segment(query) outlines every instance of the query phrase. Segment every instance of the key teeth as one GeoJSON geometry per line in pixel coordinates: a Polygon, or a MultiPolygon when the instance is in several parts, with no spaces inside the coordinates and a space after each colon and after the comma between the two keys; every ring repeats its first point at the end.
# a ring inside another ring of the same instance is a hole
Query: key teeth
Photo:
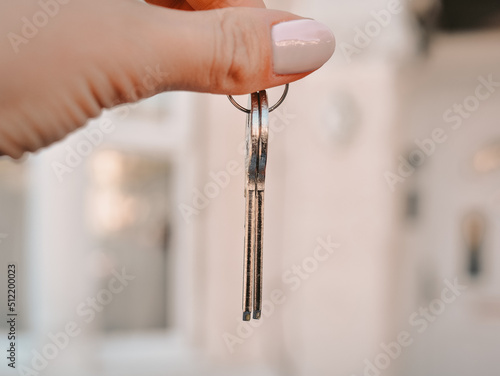
{"type": "Polygon", "coordinates": [[[253,319],[258,320],[260,320],[261,316],[261,311],[255,311],[253,314],[253,319]]]}
{"type": "Polygon", "coordinates": [[[244,312],[243,313],[243,321],[250,321],[251,317],[251,313],[250,311],[246,311],[244,312]]]}

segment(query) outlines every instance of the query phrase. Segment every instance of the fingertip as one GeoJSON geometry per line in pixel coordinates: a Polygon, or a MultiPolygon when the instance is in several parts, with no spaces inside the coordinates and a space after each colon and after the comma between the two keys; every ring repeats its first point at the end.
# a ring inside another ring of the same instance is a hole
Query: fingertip
{"type": "Polygon", "coordinates": [[[308,72],[310,73],[322,67],[332,56],[334,52],[336,43],[335,38],[331,30],[325,25],[317,21],[310,19],[300,19],[279,23],[272,26],[273,71],[277,74],[292,74],[308,72]]]}

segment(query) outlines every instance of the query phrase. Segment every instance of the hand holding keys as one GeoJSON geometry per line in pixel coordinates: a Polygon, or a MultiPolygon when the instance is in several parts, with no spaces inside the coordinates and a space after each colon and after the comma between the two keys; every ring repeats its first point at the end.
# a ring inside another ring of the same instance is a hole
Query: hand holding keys
{"type": "Polygon", "coordinates": [[[240,110],[247,113],[246,138],[246,158],[245,171],[246,175],[245,188],[245,223],[244,256],[243,301],[243,321],[250,321],[252,314],[254,319],[260,319],[262,310],[263,251],[264,203],[264,197],[269,131],[269,113],[278,107],[285,100],[289,87],[288,83],[284,92],[278,103],[270,108],[268,106],[267,94],[265,90],[251,94],[250,99],[250,109],[246,109],[241,106],[229,95],[229,100],[240,110]]]}

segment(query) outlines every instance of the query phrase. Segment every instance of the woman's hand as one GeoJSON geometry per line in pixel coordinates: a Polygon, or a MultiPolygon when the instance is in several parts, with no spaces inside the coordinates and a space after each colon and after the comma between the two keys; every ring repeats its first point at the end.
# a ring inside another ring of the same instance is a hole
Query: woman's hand
{"type": "Polygon", "coordinates": [[[324,25],[286,12],[265,9],[261,0],[151,0],[149,4],[133,0],[31,0],[27,1],[6,1],[0,3],[0,33],[5,36],[0,41],[0,153],[17,159],[26,151],[34,151],[61,138],[100,114],[101,110],[122,103],[136,101],[166,90],[185,90],[223,94],[243,94],[291,82],[304,77],[325,63],[333,53],[335,42],[332,34],[324,25]]]}

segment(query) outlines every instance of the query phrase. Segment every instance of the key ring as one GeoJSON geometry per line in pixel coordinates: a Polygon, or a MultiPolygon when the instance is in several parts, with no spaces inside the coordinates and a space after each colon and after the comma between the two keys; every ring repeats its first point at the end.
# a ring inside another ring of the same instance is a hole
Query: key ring
{"type": "MultiPolygon", "coordinates": [[[[287,96],[289,89],[289,84],[286,84],[285,89],[280,99],[279,99],[277,103],[269,108],[269,113],[273,111],[281,105],[284,101],[287,96]]],[[[228,98],[231,103],[238,109],[243,112],[250,114],[252,111],[242,106],[238,103],[236,101],[231,95],[228,95],[228,98]]]]}

